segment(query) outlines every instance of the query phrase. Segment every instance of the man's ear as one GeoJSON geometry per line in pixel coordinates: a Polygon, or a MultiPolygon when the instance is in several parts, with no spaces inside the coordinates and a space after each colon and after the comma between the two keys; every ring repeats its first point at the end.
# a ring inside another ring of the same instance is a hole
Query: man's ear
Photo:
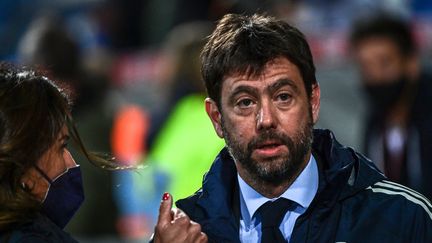
{"type": "Polygon", "coordinates": [[[312,85],[312,91],[311,95],[310,102],[312,113],[313,124],[316,124],[318,120],[319,116],[320,104],[320,88],[318,83],[312,85]]]}
{"type": "Polygon", "coordinates": [[[205,108],[208,115],[212,123],[217,134],[220,138],[224,138],[223,133],[221,119],[221,114],[215,101],[210,98],[206,98],[205,101],[205,108]]]}

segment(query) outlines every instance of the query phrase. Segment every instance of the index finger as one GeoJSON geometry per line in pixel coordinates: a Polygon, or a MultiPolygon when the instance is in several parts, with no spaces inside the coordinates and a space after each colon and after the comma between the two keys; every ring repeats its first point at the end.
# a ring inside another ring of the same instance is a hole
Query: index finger
{"type": "Polygon", "coordinates": [[[171,210],[173,204],[173,200],[171,195],[168,193],[164,193],[162,199],[159,210],[158,222],[157,224],[161,225],[165,225],[171,222],[172,219],[171,210]]]}

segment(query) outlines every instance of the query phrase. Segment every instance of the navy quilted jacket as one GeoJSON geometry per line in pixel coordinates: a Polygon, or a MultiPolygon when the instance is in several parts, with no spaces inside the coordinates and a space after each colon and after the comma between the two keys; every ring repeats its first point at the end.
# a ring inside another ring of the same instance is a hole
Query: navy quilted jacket
{"type": "MultiPolygon", "coordinates": [[[[411,242],[432,242],[432,205],[425,197],[410,189],[389,181],[376,168],[372,162],[351,148],[344,147],[335,140],[334,136],[330,131],[315,129],[314,133],[313,154],[317,161],[319,169],[319,188],[316,196],[307,211],[297,219],[290,242],[370,242],[384,243],[411,242]]],[[[237,174],[233,161],[227,150],[223,149],[214,162],[210,170],[204,177],[202,188],[190,197],[177,201],[176,206],[187,213],[191,219],[199,223],[211,242],[239,242],[239,220],[240,216],[237,174]]]]}

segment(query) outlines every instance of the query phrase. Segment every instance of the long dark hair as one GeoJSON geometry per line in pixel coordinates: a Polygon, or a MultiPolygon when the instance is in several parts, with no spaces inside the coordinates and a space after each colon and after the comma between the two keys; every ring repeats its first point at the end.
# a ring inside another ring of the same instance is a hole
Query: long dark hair
{"type": "Polygon", "coordinates": [[[24,222],[31,219],[34,214],[39,210],[40,202],[26,189],[21,185],[21,178],[28,169],[34,166],[43,153],[49,149],[56,140],[62,128],[66,124],[69,130],[69,134],[73,141],[88,159],[92,163],[99,167],[112,170],[121,168],[114,161],[89,152],[85,148],[74,125],[70,112],[71,105],[67,94],[52,81],[36,71],[15,67],[9,64],[1,63],[0,68],[0,230],[7,229],[18,223],[24,222]]]}

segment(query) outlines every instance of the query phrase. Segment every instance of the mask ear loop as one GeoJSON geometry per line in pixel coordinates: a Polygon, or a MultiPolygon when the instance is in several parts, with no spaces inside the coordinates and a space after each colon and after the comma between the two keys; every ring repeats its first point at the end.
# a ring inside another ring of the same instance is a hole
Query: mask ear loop
{"type": "Polygon", "coordinates": [[[48,193],[52,183],[52,181],[45,173],[41,168],[36,165],[34,165],[34,167],[49,183],[49,185],[47,190],[43,198],[42,202],[44,202],[46,199],[48,195],[48,193]]]}
{"type": "Polygon", "coordinates": [[[36,165],[34,165],[35,169],[50,183],[48,184],[52,184],[52,180],[48,177],[42,169],[36,165]]]}

